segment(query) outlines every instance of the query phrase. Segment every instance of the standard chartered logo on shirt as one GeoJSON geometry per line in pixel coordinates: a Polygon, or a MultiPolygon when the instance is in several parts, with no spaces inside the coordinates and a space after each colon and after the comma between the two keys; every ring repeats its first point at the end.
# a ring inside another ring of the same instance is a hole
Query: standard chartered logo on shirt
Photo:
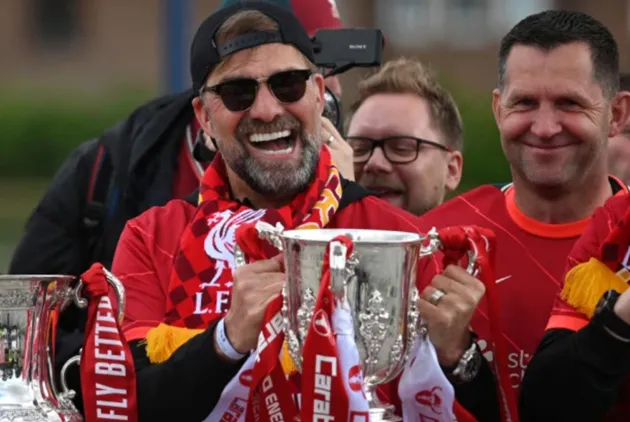
{"type": "MultiPolygon", "coordinates": [[[[531,359],[531,355],[521,350],[508,354],[508,367],[510,375],[510,381],[514,389],[519,388],[521,382],[530,359],[531,359]]],[[[494,353],[489,346],[487,341],[483,339],[478,339],[477,343],[484,357],[488,362],[492,363],[494,359],[494,353]]]]}

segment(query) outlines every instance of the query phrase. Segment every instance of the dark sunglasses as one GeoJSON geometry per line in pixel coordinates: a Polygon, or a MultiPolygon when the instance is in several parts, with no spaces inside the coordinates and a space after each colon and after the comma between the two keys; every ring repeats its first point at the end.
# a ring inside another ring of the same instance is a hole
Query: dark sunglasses
{"type": "Polygon", "coordinates": [[[226,81],[210,87],[206,86],[201,89],[201,93],[208,92],[212,92],[218,95],[227,109],[233,112],[240,112],[248,110],[254,103],[260,83],[266,83],[273,95],[282,103],[293,103],[299,101],[304,95],[306,91],[306,83],[313,73],[310,69],[294,70],[282,71],[265,78],[253,79],[255,78],[237,78],[226,81]]]}

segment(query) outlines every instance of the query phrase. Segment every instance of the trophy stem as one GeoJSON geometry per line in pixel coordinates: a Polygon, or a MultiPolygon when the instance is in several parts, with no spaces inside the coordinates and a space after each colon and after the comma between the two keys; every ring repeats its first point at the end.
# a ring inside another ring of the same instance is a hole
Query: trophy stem
{"type": "Polygon", "coordinates": [[[365,395],[369,406],[370,422],[401,422],[404,420],[394,414],[394,406],[390,404],[384,403],[379,399],[376,393],[376,385],[366,383],[364,386],[365,395]]]}

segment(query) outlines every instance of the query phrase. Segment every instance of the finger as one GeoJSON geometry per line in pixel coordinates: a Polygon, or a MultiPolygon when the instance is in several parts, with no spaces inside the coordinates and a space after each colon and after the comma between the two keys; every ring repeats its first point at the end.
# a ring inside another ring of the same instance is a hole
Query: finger
{"type": "MultiPolygon", "coordinates": [[[[432,285],[428,285],[422,292],[420,296],[423,299],[437,306],[437,304],[433,303],[432,298],[432,297],[438,290],[439,289],[435,287],[432,285]]],[[[440,298],[440,302],[442,300],[444,296],[443,295],[441,300],[440,298]]],[[[443,291],[442,291],[442,293],[447,293],[443,291]]]]}
{"type": "Polygon", "coordinates": [[[281,291],[282,288],[286,281],[286,278],[284,274],[279,274],[275,273],[273,274],[267,274],[264,280],[260,284],[259,291],[263,293],[273,291],[281,291]]]}
{"type": "Polygon", "coordinates": [[[480,281],[471,275],[463,268],[457,265],[449,265],[443,270],[442,274],[462,284],[475,285],[481,283],[480,281]]]}
{"type": "Polygon", "coordinates": [[[267,309],[269,305],[273,300],[277,299],[280,294],[278,293],[266,297],[262,299],[258,306],[259,306],[259,310],[263,312],[267,309]]]}
{"type": "Polygon", "coordinates": [[[321,115],[323,116],[320,116],[322,126],[327,130],[328,130],[332,127],[334,127],[334,126],[330,120],[325,116],[321,115]]]}
{"type": "Polygon", "coordinates": [[[278,257],[274,257],[270,259],[261,260],[241,266],[234,271],[234,278],[241,277],[243,274],[252,273],[275,272],[283,272],[283,265],[278,257]]]}
{"type": "Polygon", "coordinates": [[[479,295],[477,289],[469,285],[460,283],[453,279],[442,274],[443,275],[437,275],[432,279],[431,286],[444,292],[450,295],[455,295],[463,297],[468,298],[473,301],[476,301],[479,295]]]}
{"type": "Polygon", "coordinates": [[[343,140],[337,129],[334,125],[327,117],[321,116],[322,126],[322,136],[325,141],[328,142],[328,138],[332,140],[331,144],[336,144],[338,140],[343,140]],[[331,137],[332,134],[332,139],[331,137]]]}
{"type": "Polygon", "coordinates": [[[420,317],[426,321],[429,325],[433,325],[437,321],[441,320],[441,310],[436,306],[431,303],[423,298],[420,298],[418,304],[418,310],[420,317]]]}
{"type": "Polygon", "coordinates": [[[279,264],[282,272],[285,272],[285,264],[284,255],[281,253],[278,254],[272,258],[270,259],[277,261],[279,264]]]}
{"type": "MultiPolygon", "coordinates": [[[[284,283],[285,277],[284,273],[279,273],[276,272],[272,273],[262,273],[248,274],[240,278],[234,278],[232,288],[233,294],[239,295],[257,295],[266,290],[269,285],[275,285],[284,283]]],[[[269,288],[273,290],[273,287],[269,288]]]]}
{"type": "Polygon", "coordinates": [[[456,266],[451,266],[449,265],[442,274],[462,285],[466,286],[469,291],[474,291],[477,296],[482,296],[485,292],[486,288],[484,283],[475,277],[467,273],[463,268],[456,266]]]}

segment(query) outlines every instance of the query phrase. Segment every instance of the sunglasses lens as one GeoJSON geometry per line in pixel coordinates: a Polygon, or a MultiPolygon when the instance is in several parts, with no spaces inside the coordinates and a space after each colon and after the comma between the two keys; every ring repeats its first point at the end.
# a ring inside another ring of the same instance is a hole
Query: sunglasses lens
{"type": "Polygon", "coordinates": [[[257,81],[250,79],[243,79],[241,80],[235,80],[226,82],[217,87],[216,91],[221,98],[226,108],[234,112],[242,111],[248,109],[254,102],[256,96],[257,86],[257,81]]]}
{"type": "Polygon", "coordinates": [[[293,70],[291,71],[282,72],[272,75],[268,80],[268,85],[277,99],[282,102],[287,103],[291,103],[299,101],[304,96],[306,89],[306,83],[312,73],[308,70],[293,70]]]}

